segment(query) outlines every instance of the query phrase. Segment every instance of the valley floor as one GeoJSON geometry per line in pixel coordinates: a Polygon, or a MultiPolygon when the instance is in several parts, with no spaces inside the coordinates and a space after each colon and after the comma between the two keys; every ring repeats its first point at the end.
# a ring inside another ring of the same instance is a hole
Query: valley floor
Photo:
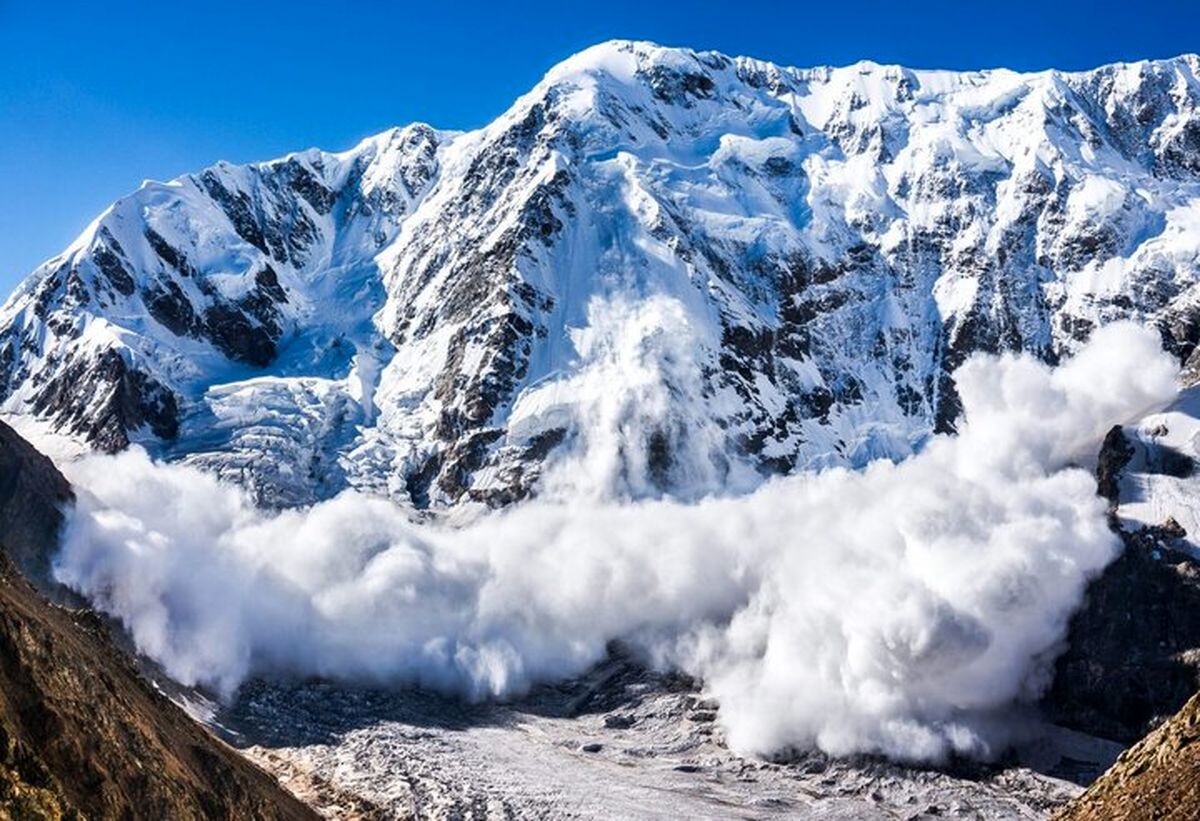
{"type": "Polygon", "coordinates": [[[517,704],[472,706],[430,693],[342,689],[325,683],[247,685],[237,702],[214,718],[250,758],[279,777],[286,786],[330,818],[773,818],[908,819],[941,817],[1001,819],[1044,819],[1082,789],[1067,778],[1089,781],[1112,762],[1120,747],[1064,730],[1027,757],[1049,776],[1022,765],[953,774],[905,767],[873,759],[836,760],[810,753],[779,763],[736,757],[723,743],[714,705],[701,699],[690,680],[648,672],[618,654],[581,680],[538,690],[517,704]]]}

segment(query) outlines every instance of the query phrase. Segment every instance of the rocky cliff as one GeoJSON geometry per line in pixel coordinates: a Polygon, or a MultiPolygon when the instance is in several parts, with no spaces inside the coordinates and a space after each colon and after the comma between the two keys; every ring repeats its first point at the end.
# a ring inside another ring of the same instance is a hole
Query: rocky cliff
{"type": "Polygon", "coordinates": [[[63,506],[70,503],[73,497],[70,485],[49,459],[34,448],[7,425],[0,421],[0,538],[10,559],[23,574],[45,592],[61,593],[62,589],[51,580],[50,561],[56,548],[59,532],[63,524],[63,506]]]}
{"type": "Polygon", "coordinates": [[[0,617],[0,819],[115,819],[138,818],[204,819],[304,819],[316,816],[266,775],[201,727],[141,677],[128,656],[109,639],[109,625],[89,610],[69,610],[49,603],[17,570],[33,570],[43,587],[50,586],[48,571],[62,517],[59,506],[71,500],[71,487],[48,460],[0,423],[0,617]]]}

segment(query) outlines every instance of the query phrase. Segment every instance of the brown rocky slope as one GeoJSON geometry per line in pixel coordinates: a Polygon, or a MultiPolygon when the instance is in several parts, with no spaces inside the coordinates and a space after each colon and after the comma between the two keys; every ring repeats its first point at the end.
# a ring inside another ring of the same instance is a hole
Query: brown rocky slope
{"type": "Polygon", "coordinates": [[[1190,821],[1200,817],[1200,694],[1191,698],[1180,712],[1123,754],[1110,770],[1056,816],[1056,821],[1190,821]]]}
{"type": "Polygon", "coordinates": [[[111,642],[107,627],[91,611],[66,609],[49,603],[16,569],[45,570],[61,516],[56,506],[70,495],[69,485],[51,464],[0,422],[0,545],[12,540],[17,549],[0,552],[0,819],[308,819],[316,816],[267,775],[201,727],[140,677],[128,656],[111,642]]]}

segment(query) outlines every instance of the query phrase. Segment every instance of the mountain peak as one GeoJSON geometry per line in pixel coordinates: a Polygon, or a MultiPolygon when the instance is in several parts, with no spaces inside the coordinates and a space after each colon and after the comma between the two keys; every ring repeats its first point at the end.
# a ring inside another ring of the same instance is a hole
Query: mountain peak
{"type": "Polygon", "coordinates": [[[560,64],[495,122],[464,135],[415,124],[382,132],[339,154],[310,150],[247,166],[223,164],[140,190],[108,210],[68,251],[43,266],[0,313],[0,409],[31,415],[103,449],[136,443],[246,483],[273,505],[304,504],[351,486],[425,507],[507,503],[547,487],[543,474],[566,460],[585,459],[573,475],[607,494],[695,496],[753,484],[774,472],[903,456],[933,431],[952,429],[958,411],[952,371],[974,351],[1028,350],[1050,360],[1066,355],[1100,325],[1124,317],[1156,324],[1181,358],[1194,349],[1200,180],[1200,88],[1191,59],[1075,74],[917,71],[865,62],[842,68],[791,69],[761,61],[621,40],[595,45],[560,64]],[[629,385],[624,399],[598,385],[629,385]]]}
{"type": "Polygon", "coordinates": [[[611,39],[586,48],[560,62],[547,73],[547,80],[552,81],[572,75],[606,73],[618,78],[629,78],[642,66],[656,62],[681,62],[695,57],[696,53],[688,49],[664,47],[653,42],[623,39],[611,39]]]}

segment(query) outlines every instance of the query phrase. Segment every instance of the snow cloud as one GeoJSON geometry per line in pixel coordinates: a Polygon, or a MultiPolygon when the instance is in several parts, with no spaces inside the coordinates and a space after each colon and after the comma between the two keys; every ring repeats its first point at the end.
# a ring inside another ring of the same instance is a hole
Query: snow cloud
{"type": "MultiPolygon", "coordinates": [[[[137,449],[114,457],[90,457],[67,467],[80,495],[57,564],[57,577],[125,624],[139,647],[180,680],[232,692],[248,675],[319,675],[374,683],[426,685],[476,698],[519,694],[533,683],[575,675],[603,657],[608,641],[621,638],[656,661],[702,676],[735,748],[749,753],[815,745],[831,753],[876,752],[902,759],[936,761],[953,752],[984,757],[996,751],[998,715],[1041,692],[1085,586],[1118,552],[1090,473],[1070,465],[1093,454],[1107,426],[1138,416],[1174,395],[1175,368],[1150,331],[1122,323],[1099,330],[1081,354],[1054,370],[1025,356],[975,357],[956,376],[966,416],[959,436],[934,438],[908,461],[776,479],[738,497],[622,502],[596,492],[561,492],[460,528],[413,525],[393,503],[348,492],[310,509],[270,514],[256,509],[242,492],[194,469],[156,463],[137,449]]],[[[688,391],[684,355],[672,356],[664,387],[656,386],[645,348],[584,339],[614,371],[634,376],[644,399],[631,403],[602,390],[586,412],[593,435],[577,444],[577,470],[616,476],[611,455],[682,406],[658,390],[688,391]]],[[[618,311],[613,327],[638,326],[646,317],[618,311]]],[[[567,463],[550,474],[576,481],[567,463]]],[[[677,334],[659,339],[673,351],[677,334]]]]}

